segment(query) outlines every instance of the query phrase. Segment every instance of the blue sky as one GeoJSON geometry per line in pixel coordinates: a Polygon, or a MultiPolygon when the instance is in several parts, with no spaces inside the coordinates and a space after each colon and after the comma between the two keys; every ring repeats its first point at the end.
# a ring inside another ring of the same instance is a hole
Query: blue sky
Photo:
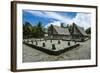
{"type": "Polygon", "coordinates": [[[90,27],[90,23],[91,25],[90,20],[90,15],[91,17],[90,13],[85,13],[71,12],[65,12],[51,11],[42,11],[28,10],[23,10],[23,18],[22,16],[23,20],[23,25],[26,21],[29,22],[33,25],[33,26],[37,24],[38,22],[42,22],[43,26],[47,27],[52,24],[60,26],[61,22],[62,23],[66,24],[64,25],[71,24],[74,22],[78,24],[80,26],[84,26],[82,27],[86,28],[90,27]]]}

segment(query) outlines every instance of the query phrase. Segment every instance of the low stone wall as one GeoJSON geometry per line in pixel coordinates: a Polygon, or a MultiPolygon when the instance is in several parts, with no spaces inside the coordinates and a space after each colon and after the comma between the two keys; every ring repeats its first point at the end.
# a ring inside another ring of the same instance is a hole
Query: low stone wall
{"type": "MultiPolygon", "coordinates": [[[[90,39],[88,38],[86,39],[81,40],[83,39],[73,39],[70,41],[82,42],[84,42],[90,39]]],[[[69,41],[67,40],[62,40],[65,41],[69,41]]]]}
{"type": "Polygon", "coordinates": [[[57,50],[50,50],[43,47],[38,46],[31,44],[25,43],[25,42],[23,43],[33,48],[43,52],[48,54],[51,55],[55,55],[56,56],[61,54],[67,51],[72,50],[72,49],[77,47],[81,45],[80,44],[76,44],[72,46],[65,48],[61,50],[55,51],[57,50]]]}

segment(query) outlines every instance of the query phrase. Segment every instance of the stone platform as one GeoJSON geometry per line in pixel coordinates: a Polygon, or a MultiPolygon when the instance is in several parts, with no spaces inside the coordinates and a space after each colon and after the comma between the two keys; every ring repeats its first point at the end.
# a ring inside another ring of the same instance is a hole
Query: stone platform
{"type": "Polygon", "coordinates": [[[56,55],[54,56],[59,55],[67,51],[75,48],[81,45],[78,43],[70,42],[70,45],[68,45],[68,42],[64,41],[60,41],[60,44],[57,43],[57,40],[52,40],[52,42],[49,41],[51,40],[47,41],[38,41],[38,44],[35,43],[37,42],[27,42],[29,43],[25,42],[23,43],[26,44],[28,46],[43,52],[48,54],[51,55],[56,55]],[[52,48],[52,44],[54,44],[56,48],[56,49],[53,50],[52,48]],[[43,47],[43,43],[45,43],[45,47],[43,47]]]}

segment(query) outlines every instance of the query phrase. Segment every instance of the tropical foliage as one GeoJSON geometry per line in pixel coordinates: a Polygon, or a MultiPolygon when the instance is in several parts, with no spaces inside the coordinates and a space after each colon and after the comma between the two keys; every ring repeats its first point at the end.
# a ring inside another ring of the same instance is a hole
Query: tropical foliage
{"type": "MultiPolygon", "coordinates": [[[[40,22],[39,22],[33,26],[32,25],[31,23],[27,22],[26,21],[23,25],[23,36],[24,40],[26,38],[43,38],[44,37],[44,33],[46,33],[47,28],[44,28],[43,24],[40,22]]],[[[73,26],[68,24],[67,25],[66,27],[64,23],[61,23],[61,27],[66,28],[68,28],[71,34],[72,32],[72,30],[73,26]]],[[[89,28],[85,30],[87,34],[91,34],[91,28],[89,26],[89,28]]],[[[73,24],[75,24],[74,22],[73,24]]]]}
{"type": "Polygon", "coordinates": [[[86,33],[89,34],[91,34],[91,28],[90,27],[86,29],[86,33]]]}
{"type": "Polygon", "coordinates": [[[41,22],[39,22],[34,26],[32,26],[32,24],[28,22],[25,22],[25,24],[23,24],[23,38],[40,38],[44,37],[44,30],[43,32],[44,28],[45,27],[43,27],[41,22]]]}

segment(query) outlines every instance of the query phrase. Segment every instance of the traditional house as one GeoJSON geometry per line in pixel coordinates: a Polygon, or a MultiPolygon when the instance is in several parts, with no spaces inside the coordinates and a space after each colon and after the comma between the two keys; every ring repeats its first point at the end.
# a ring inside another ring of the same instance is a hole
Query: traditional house
{"type": "Polygon", "coordinates": [[[72,39],[72,40],[81,41],[83,41],[87,39],[87,34],[84,29],[85,28],[80,27],[74,23],[73,22],[72,29],[72,33],[71,31],[72,39]]]}
{"type": "Polygon", "coordinates": [[[69,31],[68,28],[65,28],[54,25],[50,25],[52,26],[49,26],[48,31],[48,37],[51,39],[63,39],[70,40],[70,36],[71,36],[69,31]]]}

